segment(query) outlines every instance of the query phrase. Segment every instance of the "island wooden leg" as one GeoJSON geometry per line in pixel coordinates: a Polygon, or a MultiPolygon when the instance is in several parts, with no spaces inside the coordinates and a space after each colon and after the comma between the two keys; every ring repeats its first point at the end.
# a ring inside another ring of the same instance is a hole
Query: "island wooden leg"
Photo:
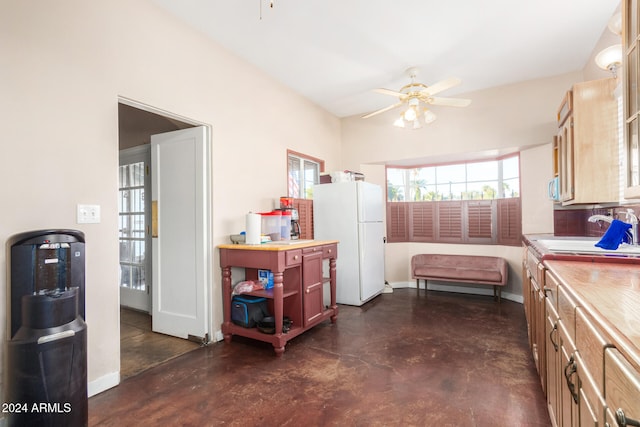
{"type": "Polygon", "coordinates": [[[229,331],[229,326],[231,323],[231,299],[232,295],[231,284],[231,266],[226,266],[222,268],[222,278],[223,300],[223,309],[224,317],[222,327],[222,331],[225,343],[231,343],[232,335],[229,331]]]}
{"type": "Polygon", "coordinates": [[[282,337],[283,315],[283,271],[278,272],[273,272],[274,280],[273,295],[273,299],[275,323],[275,333],[276,337],[279,337],[278,342],[273,344],[276,356],[280,356],[284,353],[286,341],[282,337]]]}
{"type": "Polygon", "coordinates": [[[330,317],[331,323],[336,323],[338,310],[336,298],[336,258],[329,258],[329,267],[330,289],[330,298],[331,308],[333,311],[333,315],[330,317]]]}

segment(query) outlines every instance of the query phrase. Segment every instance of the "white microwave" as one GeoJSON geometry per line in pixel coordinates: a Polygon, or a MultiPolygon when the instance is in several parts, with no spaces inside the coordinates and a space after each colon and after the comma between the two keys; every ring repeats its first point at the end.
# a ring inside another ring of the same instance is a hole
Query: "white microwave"
{"type": "Polygon", "coordinates": [[[555,201],[559,201],[560,199],[559,183],[559,179],[560,178],[556,177],[549,181],[548,186],[548,198],[555,201]]]}

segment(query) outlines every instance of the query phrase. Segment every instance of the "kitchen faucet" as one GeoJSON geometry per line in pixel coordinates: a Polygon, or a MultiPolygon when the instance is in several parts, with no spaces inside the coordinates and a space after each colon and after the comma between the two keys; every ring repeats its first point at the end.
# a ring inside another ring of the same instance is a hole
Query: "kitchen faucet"
{"type": "MultiPolygon", "coordinates": [[[[625,214],[625,222],[631,225],[631,229],[627,231],[630,236],[630,244],[634,245],[638,245],[638,225],[639,221],[632,208],[628,208],[625,214]]],[[[614,220],[612,216],[597,214],[589,217],[588,221],[594,223],[598,221],[604,221],[610,223],[614,220]]]]}
{"type": "Polygon", "coordinates": [[[632,225],[631,230],[631,245],[638,245],[638,225],[639,221],[632,208],[628,208],[626,214],[626,222],[632,225]]]}
{"type": "Polygon", "coordinates": [[[598,221],[604,221],[610,223],[613,221],[613,217],[599,214],[597,214],[589,217],[588,220],[590,222],[596,223],[598,221]]]}

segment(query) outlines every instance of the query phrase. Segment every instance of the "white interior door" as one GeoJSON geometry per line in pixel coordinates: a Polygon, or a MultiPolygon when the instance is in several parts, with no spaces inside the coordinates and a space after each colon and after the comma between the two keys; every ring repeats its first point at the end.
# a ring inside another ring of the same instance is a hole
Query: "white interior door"
{"type": "Polygon", "coordinates": [[[153,281],[152,296],[152,327],[154,331],[184,338],[197,337],[208,341],[211,336],[209,329],[209,289],[211,281],[211,261],[212,257],[210,239],[211,216],[210,199],[210,144],[205,126],[187,129],[151,136],[152,190],[152,210],[156,211],[152,226],[153,281]]]}

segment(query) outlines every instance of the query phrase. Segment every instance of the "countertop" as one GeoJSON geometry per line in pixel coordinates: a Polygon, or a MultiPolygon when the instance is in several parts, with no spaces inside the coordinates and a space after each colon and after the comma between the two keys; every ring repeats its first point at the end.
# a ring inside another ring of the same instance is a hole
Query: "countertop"
{"type": "Polygon", "coordinates": [[[218,248],[222,249],[226,249],[266,251],[281,251],[311,247],[339,243],[339,240],[291,240],[289,241],[283,241],[264,243],[258,245],[238,244],[227,244],[219,245],[218,248]]]}
{"type": "Polygon", "coordinates": [[[613,340],[618,348],[636,368],[640,370],[640,265],[613,263],[590,263],[575,261],[546,260],[544,264],[560,281],[566,289],[573,290],[572,295],[576,300],[577,305],[585,308],[613,340]]]}

